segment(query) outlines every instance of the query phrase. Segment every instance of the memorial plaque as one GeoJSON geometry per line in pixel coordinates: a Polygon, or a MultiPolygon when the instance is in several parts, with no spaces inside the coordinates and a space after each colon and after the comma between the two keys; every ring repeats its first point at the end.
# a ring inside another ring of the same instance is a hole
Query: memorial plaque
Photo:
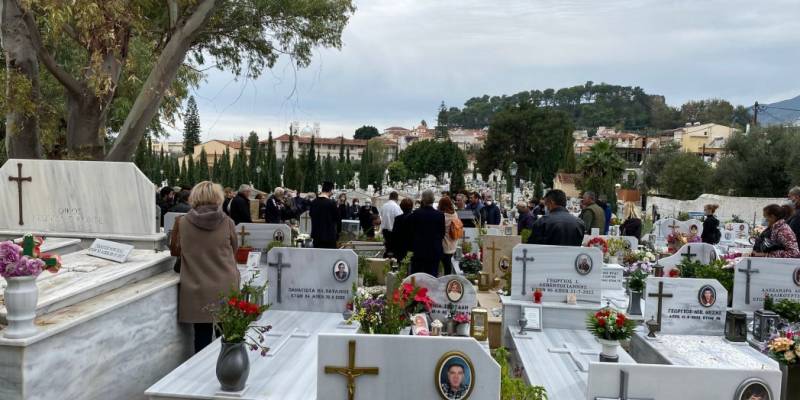
{"type": "Polygon", "coordinates": [[[605,264],[602,269],[602,275],[601,279],[602,283],[602,289],[607,290],[625,290],[624,283],[625,281],[624,276],[624,272],[625,268],[619,265],[605,264]]]}
{"type": "Polygon", "coordinates": [[[542,302],[566,302],[567,294],[575,294],[577,302],[600,303],[602,286],[603,262],[602,251],[598,248],[534,245],[520,244],[513,249],[513,266],[511,290],[512,300],[532,300],[532,294],[538,287],[543,292],[542,302]]]}
{"type": "Polygon", "coordinates": [[[438,319],[445,322],[452,306],[455,306],[456,312],[463,312],[470,313],[473,308],[477,307],[477,293],[475,287],[467,279],[462,276],[456,275],[448,275],[437,278],[425,273],[416,273],[407,277],[402,283],[411,283],[413,278],[415,285],[429,289],[427,293],[433,302],[431,313],[432,320],[438,319]]]}
{"type": "Polygon", "coordinates": [[[95,240],[87,251],[89,255],[113,261],[120,263],[124,263],[132,250],[133,250],[134,246],[101,239],[95,239],[95,240]]]}
{"type": "Polygon", "coordinates": [[[719,335],[724,335],[725,314],[728,294],[725,288],[715,279],[665,278],[649,277],[646,281],[646,297],[645,310],[647,319],[653,317],[657,320],[660,313],[661,327],[660,332],[666,334],[719,335]]]}
{"type": "Polygon", "coordinates": [[[245,245],[252,247],[252,251],[266,252],[269,244],[274,241],[278,241],[282,242],[284,246],[291,246],[291,230],[288,225],[282,224],[243,223],[241,223],[236,226],[237,237],[240,247],[242,246],[242,238],[243,236],[245,245]],[[244,228],[244,232],[242,235],[242,228],[244,228]]]}

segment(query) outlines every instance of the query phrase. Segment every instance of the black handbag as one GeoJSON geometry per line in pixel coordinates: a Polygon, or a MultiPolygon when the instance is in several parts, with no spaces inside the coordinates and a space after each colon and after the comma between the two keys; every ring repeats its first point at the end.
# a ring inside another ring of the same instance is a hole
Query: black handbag
{"type": "Polygon", "coordinates": [[[771,252],[785,249],[784,245],[778,242],[774,241],[770,239],[771,235],[771,229],[767,229],[757,238],[756,238],[753,249],[756,252],[763,253],[767,253],[771,252]]]}

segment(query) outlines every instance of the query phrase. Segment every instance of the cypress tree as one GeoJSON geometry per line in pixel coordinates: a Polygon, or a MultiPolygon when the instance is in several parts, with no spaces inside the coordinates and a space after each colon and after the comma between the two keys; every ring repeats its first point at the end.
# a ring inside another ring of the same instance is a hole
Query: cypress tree
{"type": "Polygon", "coordinates": [[[198,182],[208,180],[210,179],[209,175],[207,155],[204,148],[200,151],[199,160],[195,166],[196,170],[196,179],[198,182]]]}
{"type": "Polygon", "coordinates": [[[183,151],[184,155],[192,154],[194,150],[194,146],[200,143],[200,121],[196,102],[193,96],[190,96],[187,103],[187,109],[184,118],[184,130],[183,151]]]}
{"type": "Polygon", "coordinates": [[[259,177],[256,171],[259,165],[260,161],[260,153],[259,138],[255,131],[251,131],[248,138],[247,143],[250,154],[249,155],[249,161],[247,167],[249,181],[253,181],[256,186],[259,187],[261,182],[258,182],[259,177]]]}
{"type": "Polygon", "coordinates": [[[312,135],[310,142],[309,150],[306,154],[305,166],[303,170],[305,175],[303,181],[303,192],[316,192],[318,180],[317,170],[318,172],[317,164],[317,160],[315,146],[315,139],[312,135]]]}
{"type": "Polygon", "coordinates": [[[276,146],[274,141],[272,137],[272,133],[270,130],[267,146],[267,163],[268,185],[271,192],[274,187],[282,185],[281,179],[281,175],[276,155],[276,146]]]}
{"type": "Polygon", "coordinates": [[[196,172],[192,154],[188,156],[187,167],[187,181],[183,184],[192,186],[196,183],[196,178],[195,174],[196,172]]]}
{"type": "Polygon", "coordinates": [[[296,161],[294,157],[294,139],[293,130],[290,126],[289,142],[289,146],[284,164],[283,173],[283,178],[284,186],[288,188],[297,190],[300,189],[297,179],[298,178],[296,165],[296,161]]]}
{"type": "Polygon", "coordinates": [[[182,185],[186,183],[189,179],[188,174],[188,167],[186,161],[186,157],[184,157],[181,162],[181,164],[179,168],[179,179],[178,183],[182,185]]]}

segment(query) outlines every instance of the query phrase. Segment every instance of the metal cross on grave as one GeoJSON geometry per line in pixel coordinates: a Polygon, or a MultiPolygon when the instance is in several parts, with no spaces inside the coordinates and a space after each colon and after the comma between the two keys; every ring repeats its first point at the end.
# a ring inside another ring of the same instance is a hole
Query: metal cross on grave
{"type": "Polygon", "coordinates": [[[527,261],[535,261],[535,257],[527,257],[528,249],[522,249],[523,255],[522,257],[516,257],[516,261],[522,261],[523,265],[522,266],[522,288],[521,293],[523,296],[526,295],[526,286],[527,282],[526,281],[527,261]]]}
{"type": "Polygon", "coordinates": [[[548,349],[548,352],[552,353],[563,354],[568,354],[572,360],[581,372],[588,372],[588,363],[582,355],[599,355],[600,351],[589,349],[577,349],[570,343],[564,343],[563,347],[551,348],[548,349]]]}
{"type": "Polygon", "coordinates": [[[597,397],[596,396],[595,400],[651,400],[653,399],[638,398],[628,397],[628,388],[629,372],[622,370],[620,370],[620,381],[619,396],[615,398],[597,397]]]}
{"type": "Polygon", "coordinates": [[[492,275],[494,276],[496,269],[496,260],[495,255],[497,250],[500,250],[500,248],[496,247],[496,243],[492,240],[491,245],[493,247],[486,247],[487,251],[491,250],[491,266],[492,275]]]}
{"type": "Polygon", "coordinates": [[[750,304],[751,298],[750,293],[751,279],[751,275],[755,273],[761,272],[757,269],[752,269],[751,263],[751,259],[747,258],[747,269],[738,268],[738,272],[744,272],[746,275],[746,281],[745,294],[746,292],[745,304],[750,304]]]}
{"type": "Polygon", "coordinates": [[[245,236],[249,236],[251,234],[250,233],[246,231],[244,226],[241,226],[241,228],[239,232],[237,232],[237,235],[240,236],[240,247],[244,247],[245,243],[245,236]]]}
{"type": "Polygon", "coordinates": [[[670,298],[674,296],[672,294],[664,293],[663,290],[664,282],[659,280],[658,285],[658,293],[648,293],[648,297],[658,297],[657,308],[657,323],[659,327],[659,332],[661,328],[662,314],[662,302],[663,298],[670,298]]]}
{"type": "Polygon", "coordinates": [[[277,262],[272,263],[268,263],[268,267],[272,267],[277,269],[277,296],[276,298],[278,303],[282,303],[282,268],[291,268],[291,265],[282,261],[282,253],[277,251],[277,262]]]}
{"type": "Polygon", "coordinates": [[[337,373],[343,376],[347,379],[348,399],[350,400],[354,400],[355,396],[355,378],[364,375],[379,375],[379,368],[375,367],[355,367],[355,361],[356,341],[351,339],[348,343],[348,349],[349,353],[348,360],[348,367],[343,367],[325,366],[324,371],[327,374],[337,373]]]}
{"type": "Polygon", "coordinates": [[[668,225],[672,230],[673,233],[681,226],[677,224],[677,221],[673,220],[672,223],[672,225],[668,225]]]}
{"type": "Polygon", "coordinates": [[[691,251],[692,246],[688,244],[686,252],[681,254],[687,261],[691,262],[694,257],[698,255],[699,254],[693,253],[691,251]]]}
{"type": "Polygon", "coordinates": [[[22,168],[22,163],[17,163],[18,169],[18,173],[17,177],[9,176],[9,182],[17,182],[18,189],[19,209],[19,225],[24,225],[23,218],[23,204],[22,183],[26,181],[28,182],[32,182],[32,177],[23,177],[21,172],[22,168]]]}

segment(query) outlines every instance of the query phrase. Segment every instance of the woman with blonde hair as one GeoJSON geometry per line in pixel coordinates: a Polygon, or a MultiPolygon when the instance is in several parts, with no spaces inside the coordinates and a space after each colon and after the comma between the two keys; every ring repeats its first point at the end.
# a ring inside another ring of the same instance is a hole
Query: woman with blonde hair
{"type": "Polygon", "coordinates": [[[719,243],[721,238],[721,233],[719,230],[720,221],[714,215],[719,206],[716,204],[705,204],[704,209],[705,217],[703,223],[703,230],[701,237],[702,242],[714,245],[719,243]]]}
{"type": "Polygon", "coordinates": [[[623,222],[620,227],[620,234],[624,236],[633,236],[640,240],[642,232],[642,215],[635,203],[630,201],[624,203],[623,212],[623,222]]]}
{"type": "Polygon", "coordinates": [[[450,234],[452,224],[457,220],[460,221],[455,211],[452,200],[448,196],[444,196],[439,199],[437,210],[444,213],[444,236],[442,240],[442,247],[443,251],[442,264],[444,268],[444,275],[449,275],[453,273],[453,267],[452,258],[456,250],[457,244],[457,238],[453,238],[450,234]]]}
{"type": "Polygon", "coordinates": [[[197,352],[212,342],[212,317],[206,308],[210,304],[218,302],[220,294],[239,287],[240,277],[235,258],[237,243],[234,222],[223,212],[221,207],[225,198],[221,186],[208,181],[204,181],[197,184],[192,190],[189,199],[192,210],[176,221],[171,243],[177,244],[177,251],[172,244],[170,249],[180,257],[179,322],[194,324],[194,347],[197,352]]]}

